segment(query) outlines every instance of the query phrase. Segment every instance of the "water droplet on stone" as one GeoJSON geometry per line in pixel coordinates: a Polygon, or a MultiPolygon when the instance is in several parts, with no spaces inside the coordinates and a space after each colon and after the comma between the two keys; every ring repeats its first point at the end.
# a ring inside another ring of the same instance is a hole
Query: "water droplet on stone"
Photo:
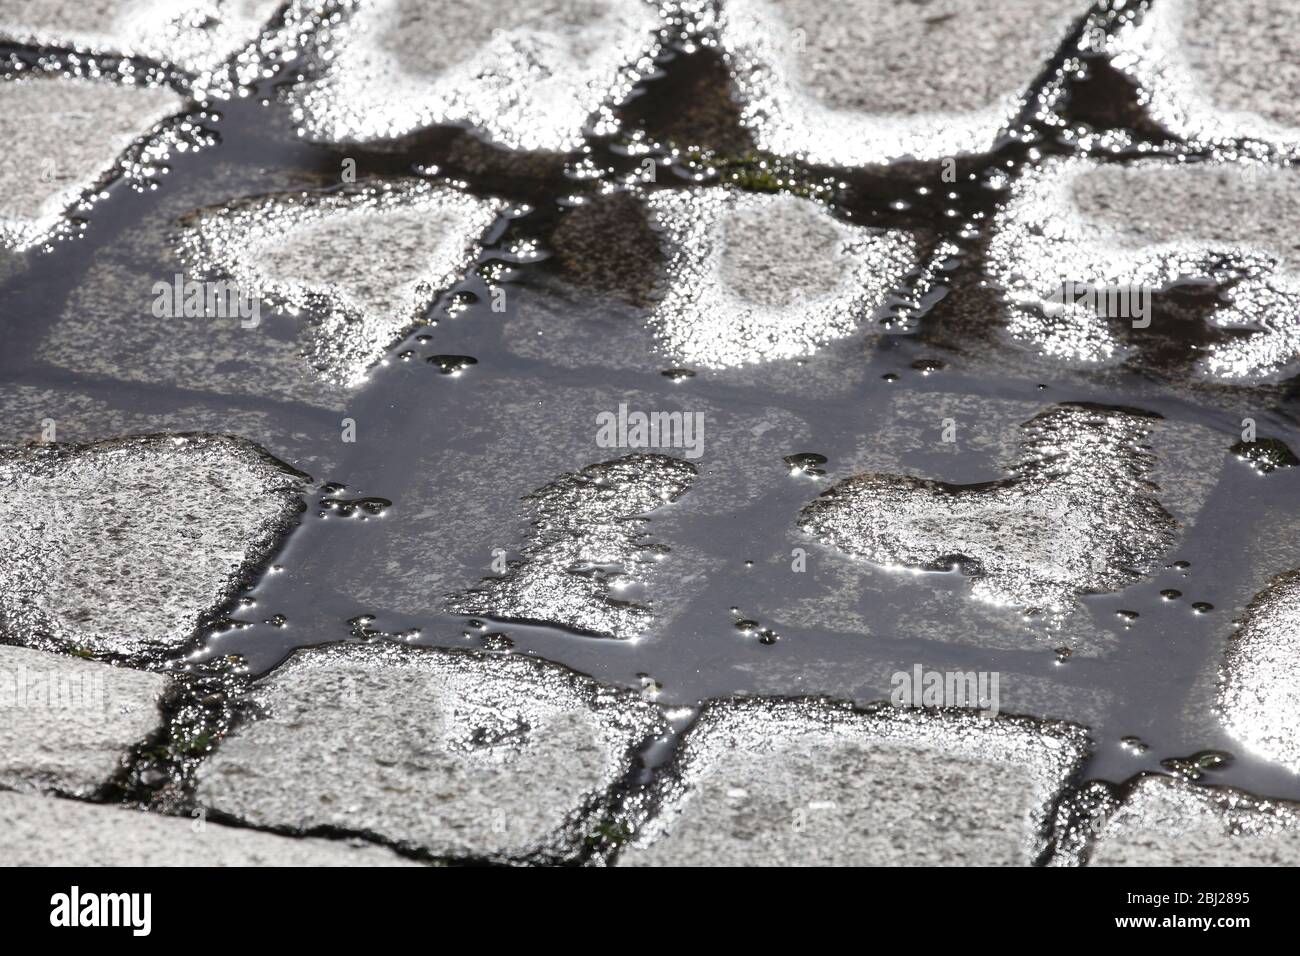
{"type": "Polygon", "coordinates": [[[440,373],[446,375],[459,374],[469,367],[477,364],[477,359],[471,356],[457,355],[440,355],[427,356],[426,361],[436,367],[440,373]]]}
{"type": "Polygon", "coordinates": [[[1185,757],[1166,758],[1160,762],[1161,767],[1184,780],[1193,781],[1199,780],[1209,771],[1221,769],[1231,763],[1233,759],[1230,753],[1214,750],[1204,750],[1185,757]]]}
{"type": "Polygon", "coordinates": [[[695,377],[695,372],[691,370],[683,368],[672,368],[661,371],[661,375],[676,383],[695,377]]]}
{"type": "Polygon", "coordinates": [[[826,464],[828,460],[825,456],[815,453],[806,452],[786,456],[782,459],[790,468],[792,474],[801,474],[813,476],[822,476],[826,471],[819,466],[826,464]]]}
{"type": "Polygon", "coordinates": [[[353,499],[346,499],[330,497],[320,499],[320,506],[327,510],[320,513],[323,517],[331,513],[343,518],[350,518],[354,517],[364,520],[370,517],[379,517],[394,503],[388,499],[379,497],[361,497],[353,499]]]}

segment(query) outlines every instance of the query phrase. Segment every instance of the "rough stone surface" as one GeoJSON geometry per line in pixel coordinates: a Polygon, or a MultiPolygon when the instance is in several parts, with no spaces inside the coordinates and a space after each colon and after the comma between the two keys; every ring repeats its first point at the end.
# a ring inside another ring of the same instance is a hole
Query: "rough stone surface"
{"type": "MultiPolygon", "coordinates": [[[[1300,243],[1288,224],[1300,218],[1300,170],[1257,163],[1174,163],[1152,159],[1122,166],[1072,158],[1049,161],[1022,174],[995,220],[987,270],[1006,295],[1009,335],[1027,348],[1068,362],[1104,366],[1122,362],[1132,351],[1115,322],[1134,322],[1133,316],[1099,316],[1087,301],[1060,301],[1066,282],[1078,289],[1158,291],[1200,279],[1230,290],[1230,299],[1206,319],[1211,340],[1202,346],[1194,367],[1200,376],[1217,381],[1251,383],[1294,374],[1300,352],[1300,243]]],[[[1157,310],[1149,318],[1154,325],[1172,320],[1157,310]]]]}
{"type": "Polygon", "coordinates": [[[334,142],[379,140],[399,137],[434,124],[467,124],[493,141],[517,149],[566,151],[580,144],[582,127],[601,106],[624,96],[637,77],[649,71],[661,23],[656,6],[641,0],[560,0],[539,5],[502,5],[474,0],[376,0],[357,4],[341,26],[331,29],[316,50],[313,76],[292,93],[296,116],[309,138],[334,142]]]}
{"type": "Polygon", "coordinates": [[[1160,0],[1135,23],[1122,29],[1106,46],[1118,67],[1133,77],[1146,92],[1149,112],[1163,127],[1199,145],[1213,148],[1248,141],[1285,156],[1300,157],[1300,110],[1293,92],[1300,87],[1300,44],[1294,27],[1295,7],[1287,0],[1239,0],[1228,8],[1211,0],[1160,0]]]}
{"type": "MultiPolygon", "coordinates": [[[[879,407],[849,454],[835,456],[837,470],[906,473],[939,480],[956,475],[963,483],[997,475],[1007,462],[1017,460],[1023,440],[1023,424],[1043,410],[1041,405],[1028,401],[1015,401],[951,392],[925,392],[901,391],[879,407]],[[945,441],[944,425],[952,422],[951,441],[945,441]]],[[[1150,474],[1162,504],[1183,524],[1193,524],[1208,500],[1229,460],[1227,451],[1217,468],[1205,451],[1223,444],[1223,434],[1207,427],[1169,419],[1150,418],[1146,421],[1150,474]]]]}
{"type": "MultiPolygon", "coordinates": [[[[807,567],[798,587],[767,612],[780,632],[813,623],[851,639],[864,664],[851,672],[856,678],[872,672],[865,655],[885,657],[874,673],[886,677],[908,658],[897,642],[916,642],[926,650],[921,660],[932,661],[941,654],[1070,648],[1075,658],[1111,656],[1131,646],[1125,634],[1110,626],[1115,618],[1096,612],[1030,617],[1017,608],[973,600],[961,574],[923,573],[872,564],[834,547],[809,549],[807,567]]],[[[901,391],[862,412],[861,432],[816,446],[830,457],[826,477],[793,479],[789,510],[798,510],[813,493],[847,476],[866,473],[902,475],[964,485],[1005,479],[1005,463],[1016,460],[1025,423],[1043,409],[1038,402],[989,398],[957,393],[901,391]],[[952,442],[943,441],[947,422],[953,425],[952,442]]],[[[1170,419],[1147,419],[1151,491],[1184,529],[1193,529],[1214,510],[1208,506],[1224,475],[1239,466],[1225,447],[1224,435],[1209,428],[1170,419]],[[1224,449],[1217,461],[1212,450],[1224,449]]],[[[1085,719],[1056,696],[1029,693],[1023,678],[1005,675],[1003,693],[1007,712],[1085,719]]],[[[783,549],[767,566],[788,568],[787,556],[795,547],[809,548],[806,533],[789,523],[783,549]]],[[[857,694],[852,684],[839,683],[820,688],[808,685],[805,690],[843,696],[857,694]]],[[[1087,704],[1089,715],[1107,712],[1087,704]]]]}
{"type": "Polygon", "coordinates": [[[533,531],[519,561],[512,562],[501,577],[486,579],[479,587],[450,597],[447,609],[461,614],[490,616],[497,619],[553,623],[582,632],[622,639],[637,637],[653,616],[649,605],[624,596],[626,588],[645,574],[638,565],[650,565],[649,571],[662,552],[649,553],[638,516],[684,494],[697,472],[690,463],[663,455],[631,455],[568,474],[529,495],[533,531]]]}
{"type": "MultiPolygon", "coordinates": [[[[310,356],[322,348],[321,326],[309,316],[295,317],[264,306],[254,327],[239,315],[186,317],[153,308],[159,299],[158,282],[174,286],[176,274],[188,281],[196,279],[183,253],[184,225],[194,213],[248,192],[237,163],[225,163],[219,150],[213,151],[214,166],[201,182],[172,176],[167,190],[152,198],[139,225],[96,247],[87,268],[70,291],[59,318],[48,326],[34,358],[74,374],[127,384],[129,388],[165,386],[191,395],[220,396],[225,407],[248,406],[248,400],[275,402],[279,416],[293,404],[342,413],[355,391],[312,368],[310,356]]],[[[319,179],[291,174],[269,174],[258,182],[274,193],[293,192],[320,185],[319,179]]],[[[329,419],[332,434],[337,436],[340,414],[329,419]]],[[[344,266],[337,263],[330,272],[340,274],[344,266]]]]}
{"type": "Polygon", "coordinates": [[[1300,571],[1279,575],[1252,601],[1239,631],[1230,643],[1224,661],[1218,702],[1223,721],[1229,733],[1253,752],[1279,762],[1300,773],[1300,571]]]}
{"type": "Polygon", "coordinates": [[[261,28],[281,4],[281,0],[3,0],[0,4],[0,40],[46,46],[71,46],[95,52],[132,55],[174,63],[191,74],[208,73],[258,36],[261,28]]]}
{"type": "Polygon", "coordinates": [[[618,857],[620,865],[1028,865],[1045,851],[1047,822],[1053,803],[1085,756],[1084,732],[1073,725],[883,708],[868,712],[816,700],[737,700],[708,704],[685,739],[679,763],[661,793],[662,810],[618,857]]]}
{"type": "Polygon", "coordinates": [[[134,161],[148,158],[143,138],[165,118],[180,111],[184,101],[170,89],[122,84],[111,81],[41,75],[0,81],[0,140],[6,144],[0,156],[0,246],[26,247],[38,243],[60,228],[69,229],[64,219],[86,195],[122,173],[134,161]]]}
{"type": "Polygon", "coordinates": [[[587,293],[641,307],[651,305],[659,279],[660,250],[657,238],[650,227],[647,210],[634,191],[617,191],[586,198],[563,215],[550,238],[550,244],[562,278],[587,293]]]}
{"type": "Polygon", "coordinates": [[[385,848],[320,839],[296,839],[203,821],[201,830],[198,819],[171,817],[115,806],[0,792],[0,857],[10,866],[224,867],[229,866],[418,866],[385,848]]]}
{"type": "Polygon", "coordinates": [[[0,48],[14,23],[37,24],[0,58],[0,133],[14,144],[0,163],[0,303],[0,445],[0,531],[0,712],[0,814],[20,829],[0,834],[0,856],[57,862],[299,861],[602,862],[1084,862],[1109,855],[1291,860],[1300,761],[1291,724],[1300,532],[1291,512],[1300,313],[1291,29],[1279,0],[1241,0],[1243,23],[1199,0],[865,0],[846,9],[802,0],[560,0],[514,10],[470,0],[0,2],[0,48]],[[883,708],[894,681],[917,670],[1000,680],[999,715],[883,708]],[[158,281],[225,282],[261,302],[261,321],[157,309],[158,281]],[[601,417],[620,410],[701,417],[700,445],[602,440],[601,417]],[[1152,327],[1053,301],[1062,284],[1151,288],[1152,327]],[[86,803],[127,794],[178,819],[86,803]],[[1159,768],[1205,785],[1136,782],[1159,768]],[[322,479],[310,485],[246,442],[322,479]],[[174,656],[196,673],[165,684],[174,656]]]}
{"type": "Polygon", "coordinates": [[[657,709],[628,692],[608,690],[566,669],[533,659],[403,647],[350,645],[300,652],[257,686],[256,697],[268,715],[235,731],[200,770],[197,798],[207,806],[259,826],[305,830],[321,827],[371,835],[439,857],[462,856],[502,861],[573,858],[611,810],[611,790],[632,768],[632,751],[664,728],[657,709]]]}
{"type": "MultiPolygon", "coordinates": [[[[1188,753],[1208,747],[1233,753],[1239,766],[1248,765],[1268,777],[1267,782],[1241,781],[1241,788],[1278,796],[1294,777],[1294,764],[1284,759],[1292,746],[1280,738],[1289,717],[1283,712],[1262,715],[1261,699],[1285,700],[1294,681],[1287,669],[1286,601],[1295,569],[1300,568],[1300,516],[1253,507],[1236,511],[1223,506],[1206,509],[1193,533],[1214,548],[1231,534],[1250,545],[1224,568],[1207,563],[1190,571],[1189,583],[1202,575],[1211,578],[1214,602],[1212,638],[1188,664],[1196,679],[1182,696],[1178,722],[1188,728],[1188,753]],[[1252,684],[1233,679],[1237,668],[1252,675],[1252,684]],[[1231,713],[1238,714],[1240,734],[1227,725],[1231,713]]],[[[1247,501],[1277,476],[1262,476],[1231,456],[1215,503],[1247,501]]]]}
{"type": "Polygon", "coordinates": [[[299,511],[300,476],[246,441],[215,436],[145,436],[82,446],[27,446],[0,450],[0,631],[10,640],[27,644],[73,646],[97,652],[127,655],[176,646],[192,634],[202,615],[229,599],[240,576],[267,556],[299,511]]]}
{"type": "Polygon", "coordinates": [[[747,194],[722,188],[652,193],[646,201],[656,226],[662,231],[667,263],[667,287],[649,320],[661,348],[674,359],[709,369],[809,356],[828,341],[850,335],[878,309],[915,263],[915,244],[905,233],[853,227],[837,221],[817,202],[788,195],[747,194]]]}
{"type": "Polygon", "coordinates": [[[990,149],[1000,130],[1012,120],[1044,64],[1066,38],[1073,23],[1088,10],[1076,0],[941,0],[920,4],[883,0],[837,5],[811,0],[737,0],[725,4],[720,25],[721,45],[732,61],[743,106],[742,121],[751,129],[759,148],[778,154],[799,154],[816,163],[849,166],[889,162],[905,157],[927,160],[990,149]]]}
{"type": "Polygon", "coordinates": [[[1295,804],[1265,800],[1228,788],[1208,788],[1157,775],[1139,779],[1118,810],[1104,823],[1091,849],[1090,866],[1295,866],[1300,863],[1300,814],[1295,804]]]}
{"type": "MultiPolygon", "coordinates": [[[[641,523],[656,549],[670,548],[658,566],[641,565],[647,584],[645,598],[654,613],[645,637],[669,632],[675,615],[702,591],[704,576],[725,566],[723,560],[700,560],[679,543],[701,519],[723,522],[771,487],[770,464],[779,462],[807,427],[795,416],[758,403],[741,409],[724,407],[689,394],[669,395],[633,388],[575,387],[520,376],[512,379],[510,395],[484,398],[484,416],[471,427],[447,421],[447,440],[427,441],[404,472],[383,489],[386,497],[404,503],[400,521],[384,527],[384,539],[360,545],[354,557],[374,570],[345,583],[353,595],[370,607],[423,615],[440,606],[444,596],[473,585],[492,571],[494,549],[514,550],[533,533],[526,495],[564,476],[621,453],[598,444],[599,414],[616,414],[621,403],[632,411],[703,414],[702,456],[689,462],[699,471],[686,494],[649,512],[641,523]]],[[[657,449],[627,448],[628,454],[654,451],[679,458],[684,450],[667,446],[657,449]]]]}
{"type": "Polygon", "coordinates": [[[320,434],[338,435],[338,416],[324,418],[301,409],[281,405],[270,411],[223,408],[217,398],[186,395],[176,404],[149,403],[143,406],[116,383],[91,389],[51,388],[14,384],[0,385],[0,444],[37,443],[51,439],[66,443],[85,444],[131,435],[167,433],[234,433],[274,452],[278,458],[316,478],[329,478],[339,467],[345,448],[334,442],[320,443],[320,434]]]}
{"type": "Polygon", "coordinates": [[[266,300],[279,307],[310,312],[318,323],[317,339],[306,357],[316,370],[345,386],[357,385],[382,354],[421,317],[437,296],[457,281],[480,253],[479,240],[501,210],[503,204],[423,181],[391,181],[346,192],[286,194],[243,201],[200,213],[188,221],[181,241],[184,259],[204,278],[227,276],[237,282],[242,292],[266,300]]]}
{"type": "Polygon", "coordinates": [[[930,570],[959,566],[972,577],[972,593],[984,600],[1029,610],[1068,611],[1078,594],[1119,590],[1134,581],[1174,544],[1175,520],[1149,491],[1150,456],[1139,448],[1149,431],[1147,415],[1099,406],[1057,405],[1024,424],[1025,435],[1009,479],[964,485],[893,475],[861,474],[835,485],[803,510],[800,526],[836,546],[875,563],[930,570]]]}
{"type": "Polygon", "coordinates": [[[25,648],[0,645],[0,787],[18,790],[50,790],[77,796],[89,795],[108,782],[132,748],[158,728],[162,718],[156,703],[169,682],[162,676],[25,648]]]}
{"type": "MultiPolygon", "coordinates": [[[[851,644],[838,653],[818,659],[808,655],[789,661],[768,659],[736,664],[730,670],[736,682],[728,694],[826,696],[868,708],[894,691],[899,673],[913,677],[918,662],[925,672],[970,674],[976,668],[971,655],[962,656],[960,646],[953,652],[936,644],[878,648],[861,633],[853,633],[851,644]]],[[[1116,708],[1116,695],[1109,690],[1062,680],[1060,674],[1047,677],[1014,669],[1016,658],[1003,654],[997,693],[999,714],[1031,714],[1040,719],[1069,721],[1085,726],[1102,723],[1116,708]]],[[[972,646],[989,646],[986,633],[958,633],[957,640],[972,646]]],[[[982,624],[994,635],[993,627],[971,614],[960,621],[978,628],[982,624]]],[[[1033,665],[1033,658],[1019,662],[1033,665]]],[[[788,632],[783,623],[777,629],[788,632]]],[[[959,609],[951,616],[960,617],[959,609]]]]}
{"type": "MultiPolygon", "coordinates": [[[[675,250],[665,236],[651,228],[651,212],[635,188],[588,197],[563,215],[546,243],[553,256],[543,267],[549,270],[512,289],[514,310],[506,324],[503,339],[511,353],[556,367],[657,373],[681,362],[648,318],[671,278],[664,265],[675,250]]],[[[877,340],[868,315],[853,313],[835,318],[819,311],[815,323],[846,335],[816,346],[814,353],[786,359],[769,358],[749,365],[730,364],[716,369],[691,363],[698,379],[754,388],[757,402],[766,402],[772,393],[820,399],[845,394],[860,386],[867,373],[862,349],[877,340]]],[[[752,253],[759,264],[774,265],[813,301],[821,292],[797,271],[797,256],[771,240],[798,237],[798,233],[762,237],[771,255],[752,253]]],[[[795,201],[795,224],[811,228],[811,235],[845,229],[856,244],[871,233],[834,220],[808,202],[795,201]]],[[[809,344],[814,323],[801,313],[781,309],[790,328],[774,335],[790,345],[809,344]]],[[[736,357],[771,349],[768,342],[737,342],[730,345],[736,357]]],[[[732,326],[727,316],[704,316],[692,311],[704,331],[732,326]]],[[[687,272],[707,268],[676,250],[687,272]]],[[[740,288],[736,305],[748,310],[742,301],[749,282],[740,288]]],[[[710,347],[721,356],[726,344],[719,339],[710,347]]],[[[884,233],[877,233],[873,247],[885,248],[884,233]]],[[[688,288],[678,291],[681,302],[690,297],[688,288]]],[[[842,273],[832,268],[836,282],[842,273]]]]}

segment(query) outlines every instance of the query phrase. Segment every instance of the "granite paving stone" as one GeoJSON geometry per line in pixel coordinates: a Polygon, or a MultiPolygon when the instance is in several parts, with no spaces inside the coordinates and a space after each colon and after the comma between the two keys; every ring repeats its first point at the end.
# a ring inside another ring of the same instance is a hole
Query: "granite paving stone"
{"type": "Polygon", "coordinates": [[[202,618],[232,596],[242,574],[261,563],[295,522],[300,506],[301,476],[250,443],[230,437],[154,435],[82,445],[30,445],[0,449],[0,631],[10,641],[122,655],[174,648],[192,635],[202,618]]]}
{"type": "Polygon", "coordinates": [[[1144,89],[1151,115],[1166,128],[1202,147],[1219,148],[1253,143],[1274,154],[1292,158],[1300,156],[1300,111],[1291,92],[1300,86],[1300,49],[1293,26],[1295,9],[1285,0],[1240,0],[1229,9],[1210,0],[1162,0],[1124,28],[1104,46],[1119,67],[1144,89]]]}
{"type": "Polygon", "coordinates": [[[0,792],[0,854],[9,866],[204,867],[300,867],[419,866],[385,848],[324,839],[295,838],[217,824],[198,817],[173,817],[116,806],[0,792]]]}
{"type": "Polygon", "coordinates": [[[535,659],[408,647],[350,645],[302,651],[259,684],[255,695],[267,715],[234,731],[200,770],[197,794],[202,805],[254,825],[304,831],[319,827],[369,835],[437,857],[469,857],[500,862],[575,859],[616,808],[614,789],[631,771],[636,749],[665,729],[659,710],[630,692],[607,689],[572,671],[535,659]]]}
{"type": "Polygon", "coordinates": [[[133,749],[160,728],[162,717],[158,704],[170,681],[164,676],[37,650],[0,645],[0,787],[24,791],[53,791],[74,796],[89,796],[110,782],[133,749]]]}
{"type": "Polygon", "coordinates": [[[397,138],[436,124],[468,124],[493,141],[520,150],[568,151],[579,145],[582,129],[601,106],[625,96],[635,78],[648,72],[662,22],[656,5],[640,0],[563,0],[534,6],[436,0],[371,0],[354,4],[343,23],[329,30],[312,52],[311,77],[291,94],[300,128],[312,139],[330,142],[361,142],[397,138]]]}
{"type": "Polygon", "coordinates": [[[742,105],[742,119],[761,149],[778,154],[796,154],[820,164],[851,166],[886,163],[904,158],[926,160],[987,151],[1014,117],[1044,65],[1088,10],[1088,4],[1070,0],[941,0],[920,4],[875,0],[847,5],[828,5],[812,0],[737,0],[724,5],[719,26],[722,47],[731,60],[742,105]]]}
{"type": "Polygon", "coordinates": [[[1295,866],[1300,859],[1300,821],[1295,803],[1262,799],[1230,788],[1210,788],[1157,775],[1139,779],[1116,812],[1104,822],[1090,850],[1090,866],[1195,867],[1212,863],[1216,866],[1295,866]]]}
{"type": "Polygon", "coordinates": [[[165,119],[181,111],[185,101],[169,88],[121,83],[111,79],[95,79],[39,74],[0,80],[0,139],[7,145],[0,157],[0,246],[23,248],[37,244],[59,231],[66,233],[75,231],[67,220],[91,194],[127,171],[133,161],[145,157],[145,141],[165,119]]]}
{"type": "Polygon", "coordinates": [[[677,767],[664,785],[660,812],[619,856],[619,865],[1027,865],[1045,851],[1047,823],[1053,804],[1087,753],[1085,734],[1075,725],[880,708],[868,712],[820,700],[749,700],[711,702],[687,735],[677,767]]]}

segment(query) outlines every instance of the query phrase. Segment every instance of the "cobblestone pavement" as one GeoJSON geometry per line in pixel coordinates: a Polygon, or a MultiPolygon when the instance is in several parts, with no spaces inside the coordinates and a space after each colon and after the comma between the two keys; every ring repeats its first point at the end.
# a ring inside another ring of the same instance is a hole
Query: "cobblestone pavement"
{"type": "Polygon", "coordinates": [[[1163,865],[1300,863],[1300,242],[1300,47],[1289,0],[1000,0],[674,0],[197,2],[0,0],[0,786],[0,861],[33,865],[1163,865]]]}

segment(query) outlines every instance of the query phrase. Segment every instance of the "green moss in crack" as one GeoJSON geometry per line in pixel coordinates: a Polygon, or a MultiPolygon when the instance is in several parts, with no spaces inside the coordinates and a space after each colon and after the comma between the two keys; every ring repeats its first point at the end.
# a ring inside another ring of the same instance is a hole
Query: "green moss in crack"
{"type": "Polygon", "coordinates": [[[163,725],[152,737],[137,748],[120,775],[112,782],[108,794],[118,802],[134,802],[167,812],[191,805],[196,769],[228,731],[232,722],[247,709],[246,695],[249,685],[244,661],[237,657],[223,657],[206,663],[194,673],[177,675],[160,704],[164,717],[163,725]]]}
{"type": "Polygon", "coordinates": [[[200,756],[207,753],[211,748],[214,739],[211,734],[202,733],[193,737],[178,740],[173,743],[173,752],[179,756],[200,756]]]}
{"type": "Polygon", "coordinates": [[[583,859],[608,858],[630,840],[633,834],[631,826],[627,821],[606,818],[601,820],[584,840],[581,855],[583,859]]]}
{"type": "Polygon", "coordinates": [[[799,166],[781,158],[757,152],[749,152],[732,156],[718,154],[712,151],[695,148],[678,152],[677,161],[691,177],[704,181],[714,180],[748,191],[768,193],[786,193],[825,203],[834,199],[836,184],[830,177],[818,178],[799,166]]]}

